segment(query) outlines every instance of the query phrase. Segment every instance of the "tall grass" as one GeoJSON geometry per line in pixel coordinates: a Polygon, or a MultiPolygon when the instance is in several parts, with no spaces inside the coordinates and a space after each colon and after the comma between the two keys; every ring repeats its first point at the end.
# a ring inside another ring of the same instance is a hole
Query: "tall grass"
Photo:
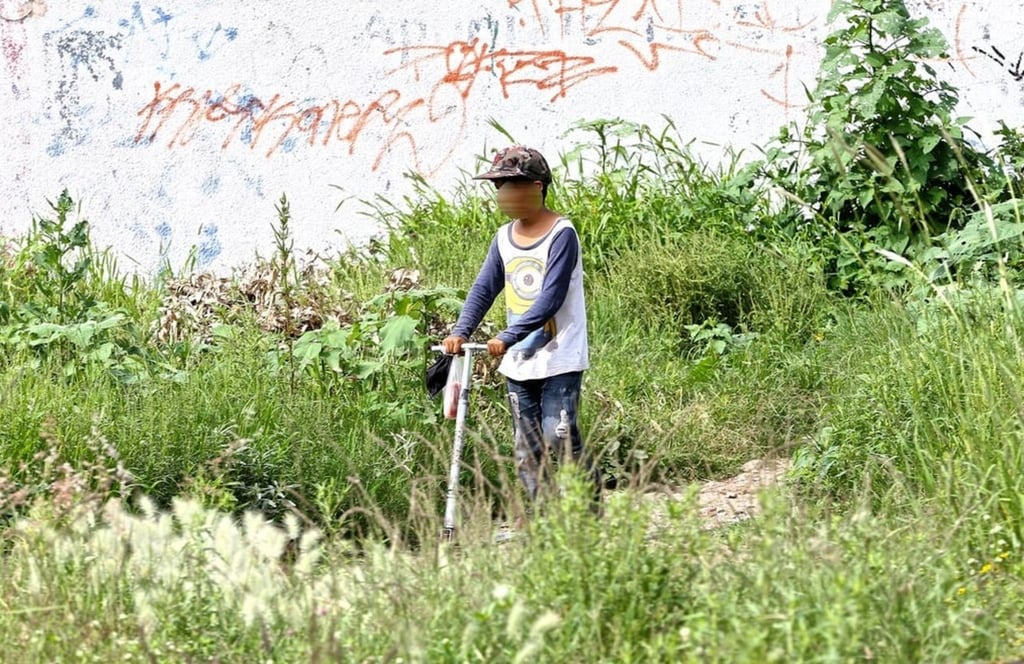
{"type": "Polygon", "coordinates": [[[963,508],[996,511],[988,515],[1007,529],[1014,542],[1021,542],[1022,528],[1020,461],[1022,361],[1020,334],[1024,327],[1020,306],[995,287],[946,289],[933,299],[905,304],[882,300],[871,309],[852,311],[844,322],[847,333],[831,341],[836,359],[827,379],[833,396],[823,414],[822,425],[813,443],[801,450],[799,462],[815,470],[817,479],[839,494],[860,488],[866,474],[878,485],[885,486],[895,479],[914,487],[914,495],[939,496],[963,508]],[[978,495],[997,500],[984,506],[974,505],[978,495]]]}
{"type": "MultiPolygon", "coordinates": [[[[451,435],[427,398],[416,393],[419,376],[404,376],[401,383],[413,395],[398,413],[391,401],[359,399],[342,391],[326,394],[306,376],[295,387],[268,363],[259,341],[240,340],[220,351],[216,360],[202,362],[178,380],[154,380],[127,386],[99,371],[78,381],[64,381],[58,372],[25,371],[23,365],[5,370],[0,378],[7,391],[0,405],[0,435],[8,462],[15,465],[46,449],[48,442],[39,436],[46,421],[52,419],[72,462],[81,457],[80,444],[95,427],[101,431],[136,475],[138,487],[164,507],[181,491],[200,490],[222,508],[255,508],[275,516],[300,503],[318,519],[336,520],[348,509],[369,499],[391,519],[405,518],[412,486],[432,482],[435,494],[440,495],[448,450],[440,445],[451,435]],[[334,505],[337,512],[318,515],[314,499],[318,496],[334,505]]],[[[486,446],[481,451],[481,463],[492,466],[486,446]]],[[[487,423],[488,410],[480,409],[478,423],[487,423]]]]}
{"type": "MultiPolygon", "coordinates": [[[[815,507],[795,509],[776,496],[758,522],[733,530],[710,532],[696,519],[693,498],[674,504],[652,539],[643,502],[630,493],[613,496],[601,521],[590,516],[584,483],[565,478],[566,497],[536,518],[527,535],[500,547],[472,537],[458,549],[426,547],[416,555],[369,544],[355,561],[343,540],[324,540],[294,520],[278,529],[252,514],[240,522],[180,498],[166,515],[143,503],[139,514],[111,502],[97,518],[80,512],[63,528],[54,528],[43,513],[32,514],[9,529],[0,594],[11,609],[0,615],[0,637],[32,661],[74,657],[87,661],[217,658],[221,661],[393,660],[414,661],[708,661],[993,661],[1022,651],[1020,552],[994,540],[983,553],[964,545],[978,528],[965,518],[924,507],[886,516],[858,508],[843,517],[815,507]]],[[[469,523],[468,533],[486,532],[486,524],[469,523]]]]}

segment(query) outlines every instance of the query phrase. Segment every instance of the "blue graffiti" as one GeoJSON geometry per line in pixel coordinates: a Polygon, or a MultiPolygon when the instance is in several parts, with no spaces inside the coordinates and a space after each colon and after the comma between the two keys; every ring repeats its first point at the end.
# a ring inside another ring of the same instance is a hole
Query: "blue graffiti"
{"type": "Polygon", "coordinates": [[[59,135],[55,135],[51,143],[47,148],[47,153],[52,159],[63,155],[65,151],[65,145],[59,135]]]}
{"type": "Polygon", "coordinates": [[[166,222],[162,222],[155,227],[155,231],[162,241],[169,242],[171,239],[172,233],[172,229],[170,225],[166,222]]]}
{"type": "Polygon", "coordinates": [[[123,18],[118,21],[118,26],[128,31],[126,36],[134,36],[137,29],[147,34],[151,42],[163,48],[160,55],[162,60],[167,60],[170,50],[170,30],[168,26],[173,16],[159,7],[154,7],[149,10],[157,16],[151,21],[154,27],[158,26],[159,34],[154,35],[149,32],[150,25],[145,18],[140,2],[133,2],[130,18],[123,18]]]}
{"type": "Polygon", "coordinates": [[[214,47],[214,43],[220,33],[222,33],[227,42],[232,42],[237,38],[238,34],[237,28],[231,27],[223,27],[219,22],[211,33],[206,41],[205,45],[200,45],[200,33],[193,33],[192,39],[198,50],[198,60],[203,61],[207,60],[224,46],[224,42],[214,47]]]}
{"type": "Polygon", "coordinates": [[[78,25],[90,20],[96,19],[98,15],[96,8],[90,5],[84,9],[82,15],[65,22],[58,28],[51,33],[65,32],[78,25]]]}
{"type": "Polygon", "coordinates": [[[120,36],[76,29],[63,32],[56,31],[43,34],[43,42],[55,51],[60,59],[60,78],[56,83],[50,107],[51,112],[59,116],[59,127],[54,133],[45,153],[51,157],[60,157],[71,144],[80,144],[88,138],[90,123],[83,120],[92,113],[93,108],[82,101],[82,86],[90,79],[96,82],[109,75],[113,88],[120,91],[125,80],[117,64],[117,53],[122,47],[120,36]]]}
{"type": "MultiPolygon", "coordinates": [[[[246,113],[240,126],[239,139],[244,145],[251,145],[253,140],[253,112],[246,113]]],[[[239,95],[237,105],[238,109],[246,109],[253,111],[258,108],[262,108],[262,102],[251,91],[247,90],[239,95]]],[[[218,100],[210,102],[212,104],[219,103],[224,100],[223,95],[219,95],[218,100]]]]}
{"type": "Polygon", "coordinates": [[[167,24],[173,17],[172,15],[166,12],[158,6],[153,8],[153,11],[157,14],[157,18],[154,22],[158,24],[162,23],[167,24]]]}
{"type": "MultiPolygon", "coordinates": [[[[172,34],[177,38],[181,31],[172,31],[171,24],[176,16],[160,5],[145,6],[138,0],[132,3],[130,14],[117,20],[116,24],[125,38],[143,34],[149,42],[158,48],[161,61],[165,63],[169,60],[172,47],[172,34]]],[[[195,49],[196,57],[202,62],[208,60],[227,44],[236,40],[239,34],[239,28],[218,23],[211,30],[193,32],[190,37],[195,49]]],[[[99,17],[97,9],[91,5],[87,6],[81,19],[95,19],[99,17]]],[[[173,77],[173,73],[161,66],[159,70],[173,77]]],[[[62,29],[66,30],[76,22],[66,23],[62,29]]]]}
{"type": "Polygon", "coordinates": [[[204,237],[199,246],[197,256],[199,266],[205,267],[218,258],[222,250],[221,244],[217,237],[218,229],[215,224],[206,225],[201,228],[201,233],[204,237]]]}
{"type": "Polygon", "coordinates": [[[129,229],[136,240],[147,240],[150,236],[144,225],[138,221],[134,221],[129,225],[129,229]]]}
{"type": "Polygon", "coordinates": [[[261,198],[265,198],[265,193],[263,185],[263,178],[246,175],[244,179],[247,186],[248,186],[261,198]]]}
{"type": "MultiPolygon", "coordinates": [[[[69,33],[76,29],[101,35],[105,32],[122,42],[119,47],[123,66],[127,65],[131,59],[132,47],[131,41],[124,38],[133,37],[138,33],[145,34],[149,41],[161,49],[160,57],[166,61],[170,52],[171,43],[170,33],[167,26],[173,16],[158,6],[150,10],[157,16],[147,21],[140,2],[134,2],[129,16],[114,20],[114,23],[97,28],[96,23],[106,24],[100,6],[88,4],[80,15],[64,23],[57,29],[50,32],[47,36],[69,33]],[[159,33],[150,31],[150,27],[158,27],[162,29],[159,33]]],[[[160,71],[173,79],[174,74],[161,66],[160,71]]],[[[122,86],[124,82],[123,76],[117,83],[122,86]]]]}
{"type": "Polygon", "coordinates": [[[220,187],[220,177],[215,175],[211,175],[206,178],[201,187],[204,194],[211,195],[217,192],[220,187]]]}
{"type": "MultiPolygon", "coordinates": [[[[106,83],[115,91],[122,91],[126,85],[125,68],[130,59],[131,40],[127,38],[135,33],[136,26],[146,27],[140,2],[134,2],[132,20],[124,19],[118,22],[120,29],[102,25],[101,10],[92,4],[87,5],[79,16],[63,23],[60,28],[44,33],[43,40],[49,50],[55,51],[59,57],[60,77],[54,84],[50,113],[59,116],[59,124],[46,151],[49,156],[58,157],[64,154],[69,146],[83,144],[89,137],[90,129],[101,123],[102,118],[90,117],[94,109],[81,101],[89,97],[82,92],[89,80],[106,83]]],[[[169,39],[166,33],[166,21],[170,20],[170,15],[160,10],[156,21],[165,23],[164,52],[166,56],[169,39]]]]}
{"type": "Polygon", "coordinates": [[[483,19],[474,19],[469,21],[467,32],[467,41],[471,41],[476,38],[482,33],[486,33],[489,38],[491,50],[495,50],[499,29],[499,22],[488,13],[483,19]]]}
{"type": "Polygon", "coordinates": [[[170,202],[171,198],[165,186],[165,182],[170,179],[170,169],[165,169],[158,188],[155,193],[157,200],[164,202],[170,202]]]}

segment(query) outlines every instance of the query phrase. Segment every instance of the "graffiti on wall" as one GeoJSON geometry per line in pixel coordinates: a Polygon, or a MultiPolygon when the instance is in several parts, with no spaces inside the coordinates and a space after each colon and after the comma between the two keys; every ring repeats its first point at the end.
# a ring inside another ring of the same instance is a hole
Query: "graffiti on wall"
{"type": "MultiPolygon", "coordinates": [[[[468,20],[468,38],[442,42],[428,41],[424,24],[402,19],[393,24],[377,12],[366,26],[365,37],[390,45],[380,51],[384,80],[404,74],[414,83],[397,83],[374,98],[304,98],[277,91],[251,91],[242,83],[218,90],[166,79],[155,81],[152,98],[135,112],[140,120],[133,139],[137,145],[162,145],[170,149],[184,147],[202,134],[226,150],[241,143],[265,158],[302,148],[339,148],[353,156],[357,145],[377,141],[367,152],[372,170],[378,169],[384,156],[400,144],[412,154],[416,168],[428,174],[441,165],[464,132],[468,108],[477,94],[509,99],[519,90],[541,92],[551,104],[559,103],[589,82],[625,74],[623,60],[632,61],[647,75],[658,75],[680,57],[709,62],[745,57],[758,62],[759,72],[749,80],[765,103],[782,110],[783,118],[805,105],[804,84],[793,72],[807,70],[818,56],[814,37],[825,21],[825,5],[812,14],[796,5],[768,1],[725,6],[720,0],[506,0],[510,15],[468,20]],[[514,48],[508,45],[524,35],[539,35],[542,41],[559,43],[560,48],[514,48]],[[419,132],[456,138],[445,145],[427,148],[419,132]]],[[[958,61],[968,64],[958,34],[968,5],[962,3],[957,16],[956,52],[958,61]]]]}
{"type": "MultiPolygon", "coordinates": [[[[53,64],[49,69],[57,77],[50,83],[46,109],[53,118],[53,133],[46,152],[52,157],[62,156],[70,146],[80,145],[90,140],[90,128],[112,122],[125,110],[111,96],[109,91],[122,91],[125,83],[124,71],[142,62],[168,76],[173,76],[173,60],[185,54],[191,59],[206,60],[237,36],[237,29],[218,24],[206,33],[195,32],[174,38],[173,15],[159,6],[145,6],[135,1],[124,15],[104,20],[96,8],[88,6],[78,15],[41,35],[44,51],[53,64]],[[105,98],[105,104],[96,104],[105,98]]],[[[32,8],[32,14],[39,15],[38,6],[32,8]]]]}
{"type": "Polygon", "coordinates": [[[7,0],[0,0],[0,51],[3,55],[5,68],[11,77],[13,94],[18,97],[21,91],[17,88],[23,76],[22,56],[26,45],[26,35],[23,23],[30,18],[44,15],[46,10],[45,2],[38,0],[26,2],[7,0]]]}
{"type": "MultiPolygon", "coordinates": [[[[377,183],[393,171],[413,169],[428,177],[442,171],[480,131],[481,118],[502,108],[535,108],[554,117],[633,112],[630,94],[635,88],[672,87],[665,105],[717,99],[719,106],[753,118],[752,127],[795,119],[806,102],[805,88],[816,67],[831,0],[799,3],[770,0],[505,0],[472,6],[472,15],[444,18],[358,5],[358,17],[335,23],[352,34],[330,36],[334,44],[296,28],[292,16],[214,14],[214,7],[163,0],[82,3],[58,16],[51,0],[0,0],[1,118],[13,122],[5,141],[27,145],[35,139],[49,158],[73,161],[88,150],[122,150],[135,165],[153,161],[157,179],[171,181],[187,175],[197,201],[226,196],[229,191],[253,192],[261,198],[285,164],[341,158],[378,174],[377,183]],[[194,176],[175,153],[217,155],[194,176]],[[331,65],[341,78],[321,74],[331,65]],[[349,65],[361,67],[359,76],[349,75],[349,65]],[[353,54],[352,62],[331,62],[353,54]]],[[[1024,51],[1002,32],[991,36],[977,0],[908,0],[914,11],[935,14],[950,42],[949,69],[985,82],[997,71],[1003,85],[1024,80],[1024,51]]],[[[214,261],[227,244],[227,226],[204,219],[199,237],[199,261],[214,261]]],[[[148,195],[168,210],[182,198],[181,190],[159,184],[148,195]]],[[[135,231],[167,240],[171,225],[162,217],[135,231]]],[[[14,179],[38,166],[26,158],[16,163],[14,179]]]]}
{"type": "Polygon", "coordinates": [[[52,92],[52,99],[48,107],[60,117],[51,143],[48,148],[48,155],[55,157],[64,153],[67,145],[80,145],[88,139],[90,125],[98,118],[86,118],[91,106],[82,99],[90,97],[81,90],[84,80],[99,82],[101,78],[114,90],[122,90],[123,76],[116,53],[122,46],[122,36],[82,30],[73,30],[54,35],[50,33],[44,37],[44,44],[49,52],[56,54],[60,76],[52,92]]]}
{"type": "Polygon", "coordinates": [[[730,57],[731,51],[746,52],[768,60],[766,81],[775,87],[759,89],[766,101],[787,110],[799,107],[794,91],[799,83],[790,76],[794,59],[806,56],[807,32],[821,17],[778,16],[768,2],[749,10],[739,7],[725,12],[715,0],[660,2],[653,0],[582,0],[573,6],[565,1],[509,0],[510,15],[503,21],[492,16],[468,21],[469,38],[437,43],[424,40],[425,28],[404,20],[394,30],[376,13],[367,26],[366,37],[392,44],[380,51],[384,79],[399,78],[404,82],[367,101],[357,98],[302,99],[279,91],[252,91],[241,82],[219,90],[166,79],[155,81],[151,99],[136,111],[139,121],[133,140],[136,145],[162,145],[169,149],[185,147],[200,135],[227,150],[240,144],[267,158],[298,149],[339,147],[350,156],[369,134],[377,143],[369,148],[369,164],[376,171],[385,155],[399,146],[410,153],[417,170],[429,174],[442,165],[464,134],[468,108],[476,95],[497,95],[507,101],[519,90],[539,92],[554,105],[588,82],[620,74],[621,53],[610,52],[604,45],[613,44],[650,74],[659,72],[670,57],[694,56],[709,61],[730,57]],[[524,31],[554,42],[552,24],[557,25],[560,48],[513,48],[502,43],[515,40],[524,31]],[[689,14],[709,15],[709,6],[718,19],[706,25],[689,25],[689,14]],[[423,131],[452,140],[428,148],[419,133],[423,131]]]}
{"type": "MultiPolygon", "coordinates": [[[[824,23],[823,7],[816,13],[772,1],[726,6],[719,0],[506,0],[510,14],[503,19],[490,16],[468,21],[469,38],[437,43],[425,40],[426,27],[404,19],[394,28],[378,12],[366,27],[366,36],[392,45],[380,51],[384,79],[407,73],[418,87],[398,84],[372,99],[301,99],[276,91],[249,91],[242,82],[217,91],[166,79],[155,82],[153,96],[137,113],[140,121],[133,141],[140,145],[159,144],[171,149],[187,146],[198,134],[208,133],[224,150],[241,143],[265,157],[298,149],[339,147],[352,156],[363,134],[373,134],[377,143],[369,152],[371,168],[378,169],[384,156],[402,142],[418,168],[429,174],[445,160],[445,148],[426,150],[416,128],[431,129],[431,135],[462,136],[468,109],[477,91],[509,100],[519,88],[544,93],[548,103],[557,103],[590,81],[624,74],[623,57],[634,62],[644,71],[656,76],[677,58],[694,58],[708,62],[753,56],[761,70],[750,81],[765,102],[782,110],[784,118],[804,105],[804,84],[793,71],[806,71],[818,56],[814,36],[824,23]],[[540,34],[543,40],[559,42],[561,48],[513,48],[503,44],[523,34],[540,34]]],[[[961,32],[968,5],[964,1],[957,10],[953,60],[969,69],[971,57],[962,45],[961,32]]],[[[998,50],[985,55],[1001,60],[998,50]]]]}
{"type": "MultiPolygon", "coordinates": [[[[135,112],[139,119],[134,144],[184,147],[201,131],[221,132],[223,149],[241,141],[266,158],[301,145],[327,148],[340,143],[353,155],[357,141],[371,125],[380,130],[375,168],[380,154],[400,140],[416,147],[415,124],[446,123],[445,131],[456,129],[481,81],[488,82],[488,92],[509,100],[518,87],[542,92],[554,104],[588,82],[622,74],[624,57],[655,75],[679,57],[711,61],[757,55],[760,75],[749,80],[766,102],[785,110],[801,107],[803,83],[791,74],[816,58],[815,33],[824,24],[826,5],[820,2],[814,10],[772,0],[755,3],[724,3],[719,0],[505,0],[507,14],[467,20],[467,38],[440,42],[427,40],[425,23],[375,12],[363,33],[366,38],[393,44],[379,51],[383,78],[410,72],[419,89],[396,85],[376,97],[362,100],[358,93],[347,98],[291,99],[279,91],[248,91],[243,83],[216,91],[197,81],[176,81],[172,61],[183,56],[208,61],[237,38],[239,29],[218,23],[206,31],[175,36],[174,15],[160,6],[134,2],[127,14],[114,20],[116,31],[89,27],[99,14],[92,6],[43,38],[45,48],[57,56],[59,73],[52,91],[52,102],[61,123],[49,152],[59,157],[65,144],[81,143],[87,134],[81,90],[84,80],[104,80],[117,91],[123,84],[122,70],[134,61],[137,40],[149,42],[145,54],[158,54],[153,98],[135,112]],[[516,48],[511,44],[524,35],[539,35],[539,42],[557,42],[560,48],[516,48]]],[[[0,46],[17,95],[25,40],[23,22],[47,12],[44,0],[0,0],[0,46]]],[[[967,68],[978,55],[1001,66],[1015,79],[1022,77],[1022,61],[991,45],[963,48],[961,33],[969,4],[962,1],[956,9],[956,28],[951,40],[956,60],[967,68]]],[[[952,3],[923,0],[927,9],[950,12],[952,3]]]]}
{"type": "Polygon", "coordinates": [[[522,11],[549,36],[551,25],[556,24],[562,39],[569,34],[579,34],[585,43],[592,46],[613,45],[629,58],[633,58],[649,72],[657,72],[666,62],[679,57],[692,57],[712,61],[742,53],[755,53],[762,59],[766,74],[762,80],[770,87],[761,87],[759,91],[768,101],[785,109],[797,107],[793,88],[798,82],[790,78],[794,57],[816,57],[811,41],[813,29],[824,21],[820,13],[802,17],[799,3],[784,3],[782,12],[769,0],[755,5],[735,4],[725,6],[718,0],[579,0],[573,3],[562,0],[508,0],[509,7],[522,11]]]}
{"type": "Polygon", "coordinates": [[[1018,52],[1015,56],[1006,54],[998,47],[994,45],[988,45],[987,47],[973,46],[972,50],[998,65],[1000,69],[1004,70],[1009,77],[1017,82],[1024,81],[1024,50],[1018,52]]]}
{"type": "Polygon", "coordinates": [[[415,80],[427,83],[427,93],[411,95],[393,87],[367,103],[355,99],[316,101],[298,100],[279,93],[258,96],[238,83],[222,91],[200,90],[177,83],[155,81],[153,98],[137,112],[140,122],[134,140],[138,144],[162,143],[171,149],[187,145],[207,128],[222,132],[221,150],[241,143],[269,158],[280,151],[291,152],[299,146],[327,148],[340,144],[352,155],[361,136],[368,132],[381,137],[371,168],[376,171],[384,155],[401,142],[409,147],[418,171],[430,173],[440,165],[438,159],[425,154],[413,128],[445,124],[443,135],[462,137],[468,101],[478,80],[495,78],[502,96],[507,99],[516,85],[551,93],[551,101],[565,97],[570,89],[593,77],[615,72],[615,66],[598,66],[590,56],[571,56],[560,50],[494,49],[475,38],[472,42],[454,42],[443,46],[421,45],[385,49],[383,57],[398,56],[399,64],[387,72],[388,77],[403,69],[411,71],[415,80]]]}
{"type": "Polygon", "coordinates": [[[260,98],[237,83],[219,93],[208,89],[202,92],[182,84],[156,81],[152,99],[136,113],[141,120],[134,141],[140,144],[164,143],[167,148],[185,147],[207,128],[217,128],[223,136],[219,146],[223,150],[241,143],[269,158],[280,151],[291,152],[299,145],[326,147],[338,144],[346,146],[349,154],[354,153],[358,139],[369,129],[383,128],[394,134],[409,124],[407,115],[424,103],[424,99],[404,100],[398,90],[389,90],[371,102],[361,104],[353,99],[316,102],[297,100],[278,93],[260,98]]]}
{"type": "MultiPolygon", "coordinates": [[[[44,16],[47,8],[43,0],[16,1],[8,0],[0,0],[0,52],[3,58],[3,67],[0,71],[5,72],[10,82],[9,90],[12,99],[17,100],[28,94],[25,67],[25,50],[27,43],[25,24],[28,20],[44,16]]],[[[13,137],[18,145],[28,145],[32,142],[24,122],[16,122],[13,137]]],[[[26,179],[28,166],[24,163],[15,162],[12,168],[8,171],[14,182],[21,183],[26,179]]]]}
{"type": "Polygon", "coordinates": [[[469,98],[475,84],[481,77],[494,78],[503,97],[508,100],[512,87],[522,85],[552,94],[550,102],[565,97],[570,89],[593,77],[616,73],[618,66],[598,64],[594,57],[581,55],[568,55],[564,50],[523,50],[498,48],[475,37],[472,41],[457,41],[441,45],[417,45],[385,50],[383,56],[402,55],[402,64],[388,72],[389,75],[404,68],[413,70],[416,80],[425,80],[433,84],[434,91],[440,86],[452,85],[463,99],[469,98]],[[440,70],[439,75],[430,76],[423,71],[431,68],[440,70]]]}

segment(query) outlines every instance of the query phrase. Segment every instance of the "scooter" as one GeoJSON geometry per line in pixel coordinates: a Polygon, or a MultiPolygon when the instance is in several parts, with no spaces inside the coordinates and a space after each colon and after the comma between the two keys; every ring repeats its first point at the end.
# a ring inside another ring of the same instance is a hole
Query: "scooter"
{"type": "MultiPolygon", "coordinates": [[[[441,535],[442,541],[453,541],[455,537],[457,514],[457,497],[461,460],[464,444],[465,428],[469,405],[469,398],[473,374],[473,354],[481,351],[486,352],[488,345],[479,343],[463,343],[461,347],[464,357],[461,376],[458,385],[459,391],[457,409],[455,415],[455,429],[446,499],[445,510],[441,535]]],[[[431,346],[432,351],[445,352],[442,345],[431,346]]]]}

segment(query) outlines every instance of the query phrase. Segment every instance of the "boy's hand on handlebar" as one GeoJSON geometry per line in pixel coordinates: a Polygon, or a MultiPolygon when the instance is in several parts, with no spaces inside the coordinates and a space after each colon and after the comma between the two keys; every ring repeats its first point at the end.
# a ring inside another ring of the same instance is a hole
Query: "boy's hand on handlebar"
{"type": "Polygon", "coordinates": [[[454,335],[450,335],[443,340],[441,344],[446,354],[457,355],[461,353],[461,348],[466,339],[460,336],[454,335]]]}
{"type": "Polygon", "coordinates": [[[505,342],[498,338],[492,338],[487,343],[487,347],[489,354],[495,357],[502,357],[506,352],[507,348],[505,342]]]}

